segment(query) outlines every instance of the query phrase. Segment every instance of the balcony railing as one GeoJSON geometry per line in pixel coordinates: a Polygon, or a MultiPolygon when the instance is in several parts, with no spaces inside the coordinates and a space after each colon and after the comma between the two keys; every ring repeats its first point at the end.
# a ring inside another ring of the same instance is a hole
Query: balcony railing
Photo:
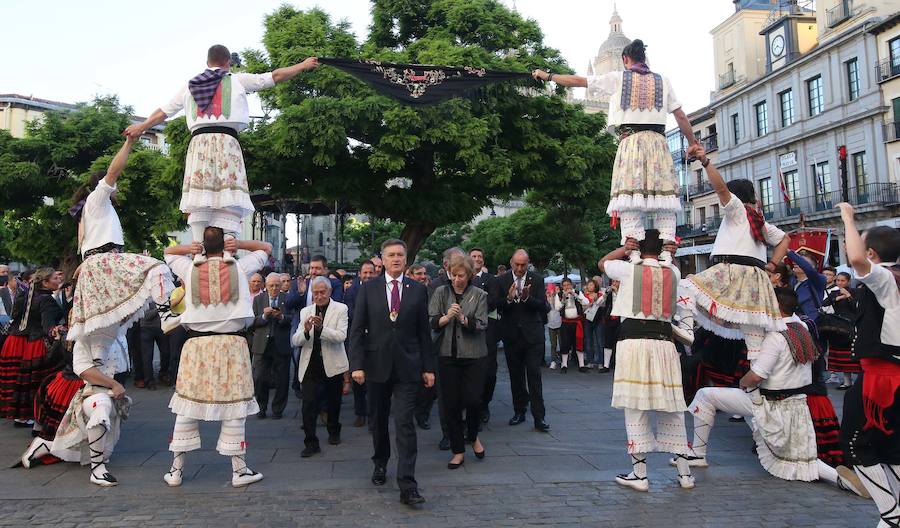
{"type": "Polygon", "coordinates": [[[707,153],[710,153],[718,150],[717,133],[714,133],[704,138],[700,139],[700,141],[707,153]]]}
{"type": "Polygon", "coordinates": [[[690,184],[682,187],[682,193],[685,197],[685,199],[695,197],[699,195],[706,194],[714,191],[711,183],[707,180],[702,180],[696,184],[690,184]]]}
{"type": "MultiPolygon", "coordinates": [[[[835,216],[839,215],[839,211],[834,207],[839,203],[846,200],[854,206],[873,205],[885,205],[900,204],[900,185],[893,183],[873,183],[847,189],[846,197],[841,189],[827,193],[793,199],[788,204],[782,201],[763,207],[764,217],[774,223],[803,214],[821,213],[829,211],[835,216]]],[[[705,222],[689,223],[677,226],[676,234],[683,238],[697,237],[714,234],[721,224],[721,216],[708,217],[705,222]]]]}
{"type": "Polygon", "coordinates": [[[883,124],[883,135],[885,143],[900,140],[900,121],[883,124]]]}
{"type": "Polygon", "coordinates": [[[719,75],[719,90],[724,89],[733,85],[736,83],[736,76],[734,70],[731,70],[719,75]]]}
{"type": "Polygon", "coordinates": [[[850,4],[850,0],[841,0],[836,7],[826,10],[827,24],[827,28],[833,28],[835,27],[844,21],[850,18],[851,13],[850,4]]]}
{"type": "Polygon", "coordinates": [[[892,60],[888,58],[876,64],[875,68],[876,70],[876,79],[879,84],[900,75],[900,60],[892,60]]]}

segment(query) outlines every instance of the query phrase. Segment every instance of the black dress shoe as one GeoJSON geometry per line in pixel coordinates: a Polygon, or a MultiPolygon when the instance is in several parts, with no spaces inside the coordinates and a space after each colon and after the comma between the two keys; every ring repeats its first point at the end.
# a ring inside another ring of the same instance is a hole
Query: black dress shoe
{"type": "Polygon", "coordinates": [[[509,425],[513,426],[518,425],[525,422],[525,414],[523,413],[516,413],[509,421],[509,425]]]}
{"type": "Polygon", "coordinates": [[[464,459],[459,462],[460,463],[448,462],[447,467],[447,468],[452,470],[457,469],[462,466],[464,465],[464,459]]]}
{"type": "Polygon", "coordinates": [[[582,366],[578,369],[580,373],[585,373],[589,371],[589,368],[585,366],[582,366]]]}
{"type": "Polygon", "coordinates": [[[258,419],[265,419],[267,418],[267,414],[265,410],[260,410],[256,415],[258,419]]]}
{"type": "Polygon", "coordinates": [[[401,495],[400,500],[402,504],[409,505],[413,505],[420,504],[425,502],[425,498],[420,495],[416,488],[411,490],[401,491],[401,495]]]}
{"type": "Polygon", "coordinates": [[[319,446],[306,446],[301,453],[301,458],[308,458],[316,454],[321,453],[321,450],[319,446]]]}
{"type": "Polygon", "coordinates": [[[540,432],[545,432],[543,433],[549,432],[550,428],[550,425],[543,420],[536,420],[534,426],[535,429],[540,432]]]}
{"type": "Polygon", "coordinates": [[[424,430],[429,430],[431,427],[429,417],[425,416],[426,417],[416,417],[416,421],[419,427],[424,430]]]}
{"type": "Polygon", "coordinates": [[[341,443],[341,439],[340,434],[330,434],[328,438],[328,443],[331,445],[338,445],[341,443]]]}
{"type": "Polygon", "coordinates": [[[448,437],[447,436],[443,436],[439,443],[438,448],[443,451],[448,451],[450,448],[450,441],[448,437]]]}
{"type": "Polygon", "coordinates": [[[564,366],[560,368],[560,373],[564,374],[567,373],[567,366],[564,366]]]}
{"type": "Polygon", "coordinates": [[[279,420],[283,418],[283,413],[277,413],[273,412],[272,419],[275,420],[279,420]]]}
{"type": "Polygon", "coordinates": [[[373,471],[371,480],[374,485],[379,486],[386,484],[386,467],[376,466],[373,471]]]}

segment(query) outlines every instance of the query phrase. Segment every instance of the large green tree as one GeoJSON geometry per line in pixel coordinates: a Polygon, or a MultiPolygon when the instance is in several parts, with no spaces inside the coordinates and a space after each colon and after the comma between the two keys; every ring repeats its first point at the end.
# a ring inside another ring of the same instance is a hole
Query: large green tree
{"type": "MultiPolygon", "coordinates": [[[[0,196],[0,256],[33,264],[55,265],[70,272],[77,263],[76,224],[68,213],[73,192],[86,181],[93,171],[105,170],[123,140],[121,132],[129,122],[130,109],[121,106],[114,96],[76,106],[75,110],[46,112],[42,119],[29,123],[25,138],[15,138],[0,130],[0,187],[5,190],[0,196]]],[[[166,232],[179,226],[178,199],[180,192],[180,175],[175,173],[168,158],[158,152],[139,148],[132,155],[119,181],[117,197],[117,211],[122,223],[127,248],[132,251],[150,251],[159,255],[166,241],[166,232]]]]}
{"type": "MultiPolygon", "coordinates": [[[[253,188],[267,188],[273,195],[330,203],[336,200],[351,204],[357,211],[403,224],[402,235],[414,256],[430,234],[439,226],[470,220],[493,199],[520,196],[531,189],[578,184],[608,165],[602,116],[588,115],[558,94],[502,84],[425,108],[413,108],[375,93],[369,86],[335,69],[325,66],[262,93],[263,103],[277,117],[252,128],[242,139],[253,188]],[[399,179],[409,185],[388,185],[399,179]]],[[[292,64],[310,55],[473,67],[524,72],[539,67],[559,72],[569,71],[559,52],[546,46],[537,22],[523,18],[496,0],[375,0],[372,9],[373,20],[367,40],[359,43],[345,22],[333,22],[322,9],[303,11],[285,5],[265,18],[264,50],[243,53],[250,71],[263,71],[292,64]]]]}

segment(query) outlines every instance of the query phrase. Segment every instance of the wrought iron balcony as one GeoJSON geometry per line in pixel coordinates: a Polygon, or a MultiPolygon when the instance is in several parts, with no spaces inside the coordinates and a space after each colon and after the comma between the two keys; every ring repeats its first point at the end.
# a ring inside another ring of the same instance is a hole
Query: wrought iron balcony
{"type": "Polygon", "coordinates": [[[876,79],[878,83],[884,82],[900,75],[900,60],[892,60],[888,58],[876,64],[875,68],[876,70],[876,79]]]}
{"type": "Polygon", "coordinates": [[[885,123],[883,125],[883,135],[885,143],[900,140],[900,121],[895,121],[897,122],[885,123]]]}
{"type": "Polygon", "coordinates": [[[700,139],[700,141],[707,153],[710,153],[718,150],[717,132],[704,138],[700,139]]]}
{"type": "Polygon", "coordinates": [[[791,199],[788,204],[783,201],[763,206],[763,211],[766,218],[772,220],[777,220],[796,216],[802,213],[809,214],[830,211],[836,216],[840,213],[834,208],[838,203],[845,201],[857,206],[870,204],[875,205],[881,204],[886,205],[900,203],[900,190],[896,183],[872,183],[861,186],[849,188],[845,192],[840,189],[825,193],[791,199]]]}
{"type": "Polygon", "coordinates": [[[850,18],[851,14],[850,0],[841,0],[835,7],[826,10],[827,28],[833,28],[850,18]]]}
{"type": "Polygon", "coordinates": [[[719,90],[724,89],[730,87],[736,83],[736,76],[734,70],[731,70],[719,75],[719,90]]]}

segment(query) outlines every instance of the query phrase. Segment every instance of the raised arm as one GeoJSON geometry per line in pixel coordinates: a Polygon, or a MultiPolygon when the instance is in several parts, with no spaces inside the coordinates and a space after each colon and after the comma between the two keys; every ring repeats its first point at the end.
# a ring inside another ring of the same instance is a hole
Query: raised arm
{"type": "Polygon", "coordinates": [[[104,178],[105,183],[111,187],[115,187],[117,181],[125,167],[129,156],[136,138],[131,136],[126,136],[126,140],[113,159],[104,178]]]}
{"type": "Polygon", "coordinates": [[[256,240],[235,240],[235,242],[237,249],[253,252],[254,251],[263,251],[271,256],[272,246],[270,243],[256,240]]]}
{"type": "Polygon", "coordinates": [[[272,72],[272,78],[275,83],[283,82],[290,79],[303,71],[310,71],[318,67],[319,63],[317,57],[309,57],[303,61],[292,66],[277,69],[272,72]]]}
{"type": "Polygon", "coordinates": [[[789,251],[790,239],[789,235],[785,235],[773,251],[773,256],[771,261],[767,265],[767,269],[774,272],[774,265],[783,262],[785,257],[789,251]]]}
{"type": "Polygon", "coordinates": [[[552,80],[561,86],[568,87],[587,87],[587,78],[581,76],[566,74],[551,74],[543,70],[537,69],[532,72],[532,76],[537,80],[546,81],[552,80]]]}
{"type": "Polygon", "coordinates": [[[845,235],[846,251],[849,264],[854,270],[858,276],[865,276],[869,274],[871,270],[871,264],[867,257],[866,246],[860,234],[855,225],[854,210],[852,206],[846,202],[842,202],[837,205],[841,212],[841,217],[845,227],[845,235]]]}
{"type": "Polygon", "coordinates": [[[203,245],[199,242],[192,242],[194,243],[172,246],[165,248],[164,254],[169,255],[185,256],[190,255],[197,255],[203,253],[203,245]]]}
{"type": "Polygon", "coordinates": [[[167,115],[162,110],[158,108],[148,117],[144,121],[140,123],[130,125],[125,130],[123,134],[130,138],[136,139],[142,135],[147,130],[158,124],[162,123],[166,119],[167,115]]]}
{"type": "Polygon", "coordinates": [[[631,251],[639,249],[638,244],[631,239],[627,239],[625,246],[620,247],[612,251],[598,261],[598,267],[601,272],[605,272],[605,263],[614,260],[620,260],[626,257],[631,251]]]}
{"type": "Polygon", "coordinates": [[[682,134],[688,141],[688,145],[698,145],[699,142],[694,135],[691,123],[690,122],[681,108],[679,108],[672,112],[682,134]]]}
{"type": "MultiPolygon", "coordinates": [[[[701,145],[698,144],[689,146],[687,153],[688,157],[694,157],[701,162],[705,169],[709,180],[715,191],[720,202],[723,207],[729,203],[731,198],[731,193],[728,188],[724,179],[721,174],[711,161],[706,155],[705,149],[701,145]]],[[[679,108],[676,112],[680,112],[679,108]]]]}

